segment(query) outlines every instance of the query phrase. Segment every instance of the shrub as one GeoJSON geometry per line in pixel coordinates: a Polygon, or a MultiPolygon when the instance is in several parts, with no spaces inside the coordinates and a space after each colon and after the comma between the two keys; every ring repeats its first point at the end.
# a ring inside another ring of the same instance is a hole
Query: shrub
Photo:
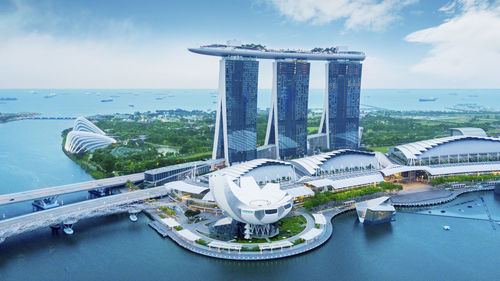
{"type": "Polygon", "coordinates": [[[184,214],[186,217],[190,217],[195,216],[201,213],[200,212],[199,210],[193,210],[189,209],[187,210],[186,210],[184,214]]]}
{"type": "Polygon", "coordinates": [[[201,239],[197,239],[199,240],[196,240],[196,244],[197,243],[201,245],[207,246],[208,244],[205,240],[201,239]]]}
{"type": "Polygon", "coordinates": [[[306,241],[302,238],[298,238],[300,239],[296,239],[293,243],[295,245],[301,244],[302,243],[306,241]]]}

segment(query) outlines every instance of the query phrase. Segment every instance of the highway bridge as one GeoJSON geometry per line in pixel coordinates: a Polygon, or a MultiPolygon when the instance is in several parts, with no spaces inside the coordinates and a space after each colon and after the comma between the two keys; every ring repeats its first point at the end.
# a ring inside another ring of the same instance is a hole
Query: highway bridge
{"type": "Polygon", "coordinates": [[[72,229],[73,224],[82,219],[93,217],[125,212],[138,213],[149,205],[144,200],[165,196],[169,193],[165,187],[161,186],[153,188],[123,193],[119,194],[67,205],[56,208],[45,210],[3,220],[0,220],[0,243],[9,237],[44,227],[53,226],[59,226],[62,224],[64,228],[72,229]]]}
{"type": "Polygon", "coordinates": [[[0,206],[8,204],[39,199],[45,199],[43,204],[47,203],[47,205],[58,206],[56,203],[58,195],[73,193],[83,191],[101,190],[114,188],[117,187],[122,186],[129,180],[134,183],[136,183],[144,181],[144,173],[137,173],[128,175],[90,181],[70,184],[59,186],[38,189],[8,194],[0,195],[0,206]]]}

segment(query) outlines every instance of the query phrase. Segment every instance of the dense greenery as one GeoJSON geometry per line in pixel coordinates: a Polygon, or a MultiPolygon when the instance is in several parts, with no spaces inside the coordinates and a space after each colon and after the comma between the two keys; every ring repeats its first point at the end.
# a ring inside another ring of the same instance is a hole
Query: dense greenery
{"type": "Polygon", "coordinates": [[[241,251],[260,251],[260,250],[259,246],[255,246],[253,247],[243,247],[242,246],[241,251]]]}
{"type": "Polygon", "coordinates": [[[181,226],[175,226],[174,229],[176,229],[178,231],[182,230],[184,228],[181,226]]]}
{"type": "Polygon", "coordinates": [[[33,113],[0,113],[0,123],[4,123],[12,121],[21,120],[27,117],[34,117],[39,114],[33,113]]]}
{"type": "Polygon", "coordinates": [[[196,215],[200,214],[200,211],[199,210],[195,210],[187,209],[184,213],[185,216],[189,218],[190,217],[196,216],[196,215]]]}
{"type": "Polygon", "coordinates": [[[176,213],[174,209],[171,209],[165,206],[160,206],[159,209],[164,213],[168,215],[175,215],[176,213]]]}
{"type": "Polygon", "coordinates": [[[331,192],[315,193],[314,197],[305,199],[303,204],[304,208],[309,209],[309,210],[313,208],[324,204],[330,201],[334,201],[339,202],[350,200],[356,197],[372,194],[383,191],[383,188],[377,187],[372,186],[368,187],[338,192],[335,193],[331,192]]]}
{"type": "Polygon", "coordinates": [[[432,185],[436,185],[453,182],[472,182],[492,180],[500,179],[500,176],[496,175],[461,175],[459,176],[445,177],[441,177],[433,179],[429,181],[432,185]]]}
{"type": "Polygon", "coordinates": [[[381,111],[368,114],[360,120],[360,124],[364,129],[362,137],[362,144],[371,149],[372,147],[377,151],[384,151],[390,146],[411,142],[439,137],[448,136],[450,132],[450,128],[459,127],[479,127],[484,129],[488,134],[493,135],[500,133],[500,113],[495,113],[491,112],[483,113],[443,112],[408,112],[386,111],[381,111]]]}
{"type": "MultiPolygon", "coordinates": [[[[96,124],[107,133],[116,137],[119,142],[106,148],[78,155],[68,155],[95,178],[99,178],[141,172],[149,169],[210,158],[212,149],[215,118],[214,112],[176,110],[157,113],[137,113],[133,115],[120,115],[100,117],[96,124]]],[[[371,150],[385,152],[387,148],[399,144],[449,135],[449,129],[453,127],[480,127],[484,129],[491,135],[500,134],[500,113],[423,112],[378,111],[369,113],[360,120],[360,124],[364,129],[361,145],[371,150]]],[[[257,118],[257,145],[264,145],[268,115],[267,111],[259,111],[257,118]]],[[[319,126],[321,113],[310,111],[308,118],[308,134],[317,133],[319,126]]],[[[68,130],[63,132],[63,144],[64,138],[68,130]]]]}
{"type": "Polygon", "coordinates": [[[402,190],[403,188],[403,186],[401,185],[388,182],[382,182],[377,185],[384,190],[402,190]]]}

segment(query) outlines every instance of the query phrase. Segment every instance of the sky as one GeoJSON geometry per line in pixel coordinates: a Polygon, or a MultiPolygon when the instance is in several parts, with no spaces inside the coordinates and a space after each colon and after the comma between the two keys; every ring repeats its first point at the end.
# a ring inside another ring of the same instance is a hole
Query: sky
{"type": "MultiPolygon", "coordinates": [[[[215,43],[224,43],[228,40],[237,40],[246,43],[257,43],[273,48],[308,49],[316,47],[347,46],[350,50],[363,51],[367,57],[363,64],[362,88],[500,88],[500,0],[215,0],[149,1],[129,0],[114,1],[78,0],[0,0],[0,88],[217,88],[219,58],[190,53],[186,48],[215,43]]],[[[319,89],[325,86],[324,62],[311,62],[310,88],[319,89]]],[[[259,70],[259,88],[272,88],[271,60],[261,60],[259,70]]]]}

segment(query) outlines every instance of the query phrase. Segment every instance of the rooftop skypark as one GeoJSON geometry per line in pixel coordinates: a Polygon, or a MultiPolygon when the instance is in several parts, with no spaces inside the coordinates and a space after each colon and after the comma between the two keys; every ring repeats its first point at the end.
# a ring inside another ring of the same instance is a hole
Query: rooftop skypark
{"type": "Polygon", "coordinates": [[[217,44],[203,45],[198,48],[189,48],[190,51],[194,53],[217,56],[239,56],[266,59],[285,59],[287,58],[313,60],[322,60],[326,61],[331,60],[343,60],[362,61],[366,58],[364,52],[354,51],[348,51],[346,47],[332,47],[322,48],[316,47],[310,50],[288,49],[269,49],[262,45],[258,44],[242,44],[238,42],[228,42],[228,44],[217,44]]]}

